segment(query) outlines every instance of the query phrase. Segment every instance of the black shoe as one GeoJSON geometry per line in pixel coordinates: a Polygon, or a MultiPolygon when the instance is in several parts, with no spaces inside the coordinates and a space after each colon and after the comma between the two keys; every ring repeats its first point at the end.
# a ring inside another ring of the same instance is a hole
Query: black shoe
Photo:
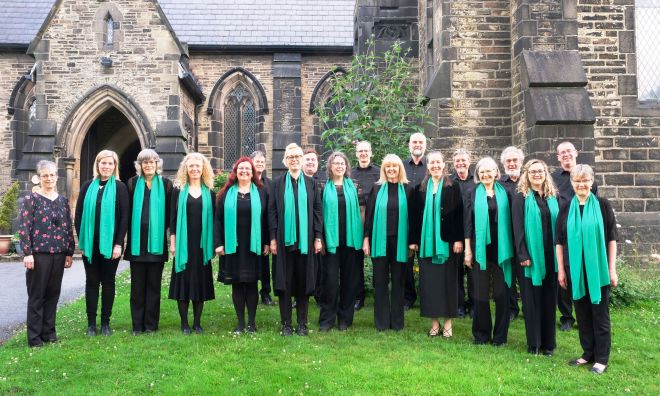
{"type": "Polygon", "coordinates": [[[104,336],[111,336],[112,332],[112,331],[109,324],[103,324],[101,327],[101,334],[104,336]]]}
{"type": "Polygon", "coordinates": [[[562,331],[570,331],[572,328],[572,323],[568,322],[565,322],[561,324],[560,329],[562,331]]]}
{"type": "Polygon", "coordinates": [[[304,324],[300,324],[297,326],[296,333],[297,335],[302,336],[307,336],[308,334],[308,330],[306,325],[304,324]]]}
{"type": "Polygon", "coordinates": [[[262,296],[262,304],[265,305],[269,306],[274,305],[274,303],[270,295],[266,295],[262,296]]]}
{"type": "Polygon", "coordinates": [[[58,337],[54,335],[41,340],[45,343],[58,343],[59,341],[58,337]]]}
{"type": "Polygon", "coordinates": [[[574,359],[569,361],[568,364],[570,366],[576,367],[585,365],[593,363],[593,361],[589,361],[585,360],[582,358],[577,358],[579,359],[574,359]]]}
{"type": "Polygon", "coordinates": [[[88,326],[87,330],[86,335],[90,337],[98,335],[97,334],[97,329],[95,325],[90,325],[92,326],[88,326]]]}
{"type": "Polygon", "coordinates": [[[505,342],[494,342],[491,344],[495,347],[500,347],[504,346],[505,342]]]}
{"type": "Polygon", "coordinates": [[[535,347],[528,347],[528,353],[529,353],[533,355],[539,355],[539,348],[535,347]]]}
{"type": "Polygon", "coordinates": [[[598,375],[602,374],[607,370],[607,366],[603,366],[602,368],[599,368],[594,365],[590,370],[591,373],[598,374],[598,375]]]}
{"type": "Polygon", "coordinates": [[[338,330],[342,332],[344,332],[348,330],[348,325],[344,323],[340,323],[338,327],[338,330]]]}
{"type": "Polygon", "coordinates": [[[465,309],[463,308],[459,308],[457,312],[457,317],[461,319],[464,319],[465,317],[465,309]]]}
{"type": "Polygon", "coordinates": [[[191,328],[187,325],[183,325],[185,326],[181,326],[182,333],[185,335],[189,335],[192,334],[191,328]]]}
{"type": "Polygon", "coordinates": [[[255,325],[248,325],[246,330],[248,334],[255,334],[257,331],[257,329],[255,325]]]}
{"type": "Polygon", "coordinates": [[[292,336],[293,332],[292,327],[288,325],[284,325],[282,326],[281,335],[286,337],[288,336],[292,336]]]}
{"type": "Polygon", "coordinates": [[[319,328],[319,332],[329,332],[331,330],[332,326],[320,326],[319,328]]]}
{"type": "Polygon", "coordinates": [[[487,342],[488,341],[474,340],[473,343],[475,345],[485,345],[487,342]]]}
{"type": "Polygon", "coordinates": [[[364,307],[364,300],[359,299],[355,301],[354,306],[354,310],[357,311],[358,311],[364,307]]]}
{"type": "Polygon", "coordinates": [[[45,344],[42,342],[38,342],[34,343],[28,343],[29,347],[32,348],[40,348],[44,346],[45,344]]]}
{"type": "Polygon", "coordinates": [[[143,332],[146,334],[152,334],[156,333],[157,330],[149,329],[148,329],[143,332]]]}
{"type": "Polygon", "coordinates": [[[196,332],[194,333],[201,334],[203,333],[203,330],[201,326],[199,325],[193,325],[193,327],[192,329],[196,332]]]}
{"type": "Polygon", "coordinates": [[[245,329],[244,328],[243,326],[238,326],[231,332],[235,335],[239,335],[243,333],[245,329]]]}
{"type": "Polygon", "coordinates": [[[553,350],[545,349],[543,349],[542,352],[544,356],[551,357],[553,356],[553,350]]]}

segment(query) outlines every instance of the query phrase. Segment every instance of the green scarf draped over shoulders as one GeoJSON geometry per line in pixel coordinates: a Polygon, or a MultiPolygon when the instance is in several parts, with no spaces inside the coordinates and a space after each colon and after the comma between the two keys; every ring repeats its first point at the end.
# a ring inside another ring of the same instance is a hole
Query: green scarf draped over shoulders
{"type": "MultiPolygon", "coordinates": [[[[497,230],[498,244],[497,248],[498,256],[498,264],[503,270],[505,282],[511,288],[512,275],[511,261],[513,257],[513,243],[511,221],[508,196],[506,190],[496,181],[494,185],[495,197],[497,205],[497,230]]],[[[483,184],[479,183],[476,188],[474,206],[475,242],[475,258],[481,270],[486,270],[486,246],[491,243],[490,224],[486,190],[483,184]]]]}
{"type": "Polygon", "coordinates": [[[433,180],[429,177],[426,188],[423,216],[421,236],[420,257],[425,258],[431,257],[434,264],[444,264],[449,256],[449,244],[441,238],[441,221],[442,215],[441,211],[442,193],[444,178],[440,179],[436,193],[433,195],[433,180]]]}
{"type": "Polygon", "coordinates": [[[288,171],[285,176],[284,205],[284,232],[285,246],[293,246],[297,241],[301,254],[308,254],[308,248],[309,244],[308,237],[308,220],[307,194],[304,174],[301,172],[298,177],[297,201],[298,203],[298,216],[296,216],[296,207],[291,175],[288,171]],[[297,217],[300,234],[298,237],[296,224],[296,217],[297,217]]]}
{"type": "MultiPolygon", "coordinates": [[[[188,261],[187,208],[187,202],[189,194],[189,185],[187,182],[181,190],[178,198],[177,207],[177,216],[175,246],[175,272],[178,273],[186,269],[186,265],[188,261]]],[[[212,199],[210,189],[202,183],[201,188],[202,208],[200,249],[202,247],[203,257],[203,265],[208,265],[214,254],[213,243],[213,220],[212,199]]]]}
{"type": "MultiPolygon", "coordinates": [[[[164,184],[161,175],[154,175],[150,192],[149,207],[149,221],[147,247],[148,254],[162,255],[164,245],[166,204],[164,184]]],[[[136,182],[133,197],[133,203],[131,225],[131,254],[134,256],[140,256],[141,224],[141,220],[144,198],[144,193],[146,186],[146,180],[140,175],[136,182]]]]}
{"type": "MultiPolygon", "coordinates": [[[[387,221],[388,191],[389,183],[386,182],[381,185],[376,198],[374,213],[372,240],[372,258],[385,257],[387,244],[387,221]]],[[[408,261],[407,253],[408,221],[408,206],[404,187],[402,183],[397,183],[398,201],[397,251],[396,256],[396,261],[403,263],[408,261]]]]}
{"type": "MultiPolygon", "coordinates": [[[[546,275],[546,269],[543,232],[543,227],[540,210],[535,198],[534,192],[530,191],[525,199],[524,216],[525,241],[530,257],[530,266],[524,267],[524,276],[531,279],[534,286],[540,286],[546,275]]],[[[549,208],[552,237],[554,242],[555,228],[555,223],[559,209],[557,199],[553,196],[545,198],[549,208]]],[[[555,255],[553,253],[555,273],[557,270],[557,263],[555,255]]]]}
{"type": "MultiPolygon", "coordinates": [[[[112,257],[112,253],[114,241],[116,198],[117,190],[116,182],[114,177],[110,177],[102,189],[102,193],[99,224],[99,252],[104,258],[109,259],[112,257]]],[[[90,184],[85,195],[79,240],[79,246],[91,264],[92,262],[96,212],[97,195],[101,189],[100,182],[100,178],[96,177],[90,184]]]]}
{"type": "MultiPolygon", "coordinates": [[[[240,243],[237,239],[237,217],[238,195],[238,185],[234,183],[227,191],[224,202],[224,214],[225,250],[226,254],[232,254],[236,253],[238,244],[240,243]]],[[[254,183],[250,183],[250,190],[251,219],[250,234],[250,251],[255,254],[261,255],[261,210],[262,212],[261,198],[258,189],[254,183]]]]}
{"type": "Polygon", "coordinates": [[[583,211],[580,215],[580,203],[575,195],[570,204],[567,220],[567,235],[571,282],[573,299],[578,300],[586,295],[584,274],[586,273],[589,294],[592,304],[599,304],[601,300],[601,287],[605,286],[610,284],[609,269],[607,258],[604,224],[602,213],[598,199],[591,192],[584,206],[583,211]]]}
{"type": "MultiPolygon", "coordinates": [[[[363,228],[360,213],[357,191],[353,182],[350,178],[343,177],[342,185],[346,207],[346,245],[357,250],[362,247],[363,237],[363,228]]],[[[337,190],[332,180],[328,180],[323,191],[323,213],[326,249],[334,255],[339,244],[339,214],[337,190]]]]}

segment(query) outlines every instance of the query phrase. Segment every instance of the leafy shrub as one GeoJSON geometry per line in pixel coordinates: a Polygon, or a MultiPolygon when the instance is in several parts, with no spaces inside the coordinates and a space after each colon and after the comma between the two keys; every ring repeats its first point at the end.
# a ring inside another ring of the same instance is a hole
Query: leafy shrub
{"type": "Polygon", "coordinates": [[[224,171],[219,171],[219,173],[215,176],[214,183],[214,187],[213,191],[217,193],[226,183],[228,179],[229,173],[228,173],[224,171]]]}
{"type": "Polygon", "coordinates": [[[0,234],[9,234],[11,231],[12,221],[16,216],[17,202],[20,192],[18,182],[13,182],[11,186],[6,190],[0,202],[0,234]]]}
{"type": "Polygon", "coordinates": [[[660,301],[660,280],[658,276],[652,276],[645,277],[643,270],[621,260],[617,262],[617,272],[619,280],[617,288],[611,288],[610,303],[613,307],[621,307],[634,305],[646,301],[660,301]]]}

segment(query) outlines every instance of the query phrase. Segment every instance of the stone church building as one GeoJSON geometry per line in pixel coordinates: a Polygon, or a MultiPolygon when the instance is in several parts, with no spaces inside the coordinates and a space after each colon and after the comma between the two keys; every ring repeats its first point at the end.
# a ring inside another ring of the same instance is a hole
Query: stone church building
{"type": "Polygon", "coordinates": [[[581,152],[578,161],[595,165],[600,194],[612,200],[621,226],[621,240],[636,242],[636,251],[621,243],[626,255],[659,251],[660,231],[660,0],[185,0],[0,0],[0,136],[0,192],[14,179],[28,190],[35,165],[41,159],[55,159],[60,169],[61,190],[75,200],[81,181],[91,177],[90,163],[101,148],[112,148],[121,156],[120,175],[125,180],[134,173],[132,162],[141,148],[152,147],[165,159],[165,170],[173,173],[185,152],[200,151],[209,157],[215,169],[229,168],[235,159],[258,148],[267,152],[270,169],[281,170],[283,149],[290,142],[320,148],[322,127],[312,111],[332,94],[330,75],[347,67],[354,53],[365,53],[367,37],[374,36],[378,52],[399,39],[419,64],[419,87],[436,126],[426,129],[432,146],[448,154],[458,146],[472,150],[473,161],[484,155],[497,156],[506,145],[520,146],[528,156],[541,157],[556,167],[555,146],[563,140],[571,140],[581,152]]]}

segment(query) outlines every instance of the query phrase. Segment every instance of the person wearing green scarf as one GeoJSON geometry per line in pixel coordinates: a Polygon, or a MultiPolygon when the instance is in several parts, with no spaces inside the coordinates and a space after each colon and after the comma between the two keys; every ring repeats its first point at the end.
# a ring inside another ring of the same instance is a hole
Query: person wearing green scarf
{"type": "Polygon", "coordinates": [[[363,247],[364,255],[371,256],[373,267],[374,295],[374,322],[378,331],[393,330],[398,331],[404,328],[404,268],[408,260],[409,250],[415,246],[408,243],[413,240],[411,223],[413,187],[409,186],[404,167],[400,158],[392,153],[384,156],[379,180],[374,186],[366,206],[363,247]]]}
{"type": "Polygon", "coordinates": [[[314,256],[320,253],[322,246],[321,242],[323,225],[322,218],[322,208],[319,187],[312,179],[301,172],[303,150],[297,144],[291,143],[286,147],[283,162],[288,171],[273,181],[271,193],[269,197],[268,222],[270,233],[270,250],[274,256],[275,289],[279,297],[279,305],[283,336],[293,335],[292,322],[292,297],[296,298],[297,327],[295,332],[301,336],[307,336],[308,298],[314,292],[316,284],[317,264],[314,256]]]}
{"type": "Polygon", "coordinates": [[[167,240],[172,182],[159,174],[162,170],[162,160],[153,149],[144,149],[138,154],[135,164],[137,175],[128,180],[129,210],[131,217],[128,228],[127,245],[123,258],[130,261],[131,283],[130,301],[133,335],[156,332],[159,326],[161,283],[164,264],[168,259],[167,240]]]}
{"type": "Polygon", "coordinates": [[[85,295],[88,324],[87,336],[97,336],[96,322],[99,294],[101,294],[101,335],[111,336],[110,320],[115,296],[115,277],[124,244],[129,216],[127,187],[119,180],[118,159],[116,152],[103,150],[96,155],[93,172],[94,178],[82,185],[77,201],[74,222],[79,241],[79,246],[82,251],[86,278],[85,295]]]}
{"type": "Polygon", "coordinates": [[[491,157],[483,157],[475,166],[475,180],[477,184],[466,201],[465,215],[465,248],[464,261],[466,266],[473,269],[474,305],[472,329],[475,344],[483,344],[491,342],[495,346],[506,344],[510,319],[509,290],[512,274],[511,262],[514,257],[513,246],[513,237],[511,225],[510,199],[506,190],[497,181],[500,177],[498,166],[491,157]],[[492,282],[493,295],[495,302],[495,322],[493,327],[490,310],[490,286],[492,282]]]}
{"type": "Polygon", "coordinates": [[[449,178],[445,170],[444,158],[439,151],[431,151],[426,156],[427,176],[415,189],[414,214],[411,224],[417,225],[412,233],[414,246],[419,252],[420,316],[430,318],[432,322],[428,335],[434,337],[440,335],[447,338],[452,336],[452,318],[458,317],[458,268],[463,265],[459,255],[463,250],[463,203],[460,185],[449,178]],[[445,318],[441,329],[439,317],[445,318]]]}
{"type": "Polygon", "coordinates": [[[181,323],[181,329],[184,334],[202,333],[201,318],[204,302],[215,298],[211,260],[214,256],[213,215],[215,208],[215,195],[213,191],[213,171],[207,158],[199,153],[190,153],[184,158],[179,167],[174,184],[176,188],[173,192],[171,202],[170,225],[170,252],[173,258],[169,295],[169,299],[177,300],[181,323]],[[192,301],[194,318],[192,330],[189,325],[188,316],[190,301],[192,301]]]}
{"type": "Polygon", "coordinates": [[[594,180],[594,174],[590,165],[578,164],[570,171],[571,183],[575,192],[573,199],[565,203],[559,211],[556,226],[556,251],[559,285],[564,289],[568,289],[567,276],[564,266],[564,250],[568,249],[568,265],[580,341],[583,352],[579,358],[569,361],[569,365],[580,366],[592,363],[591,373],[602,374],[607,368],[611,346],[611,328],[609,312],[609,301],[610,287],[618,287],[618,278],[616,267],[617,242],[618,237],[614,212],[608,200],[594,195],[591,191],[594,180]]]}
{"type": "Polygon", "coordinates": [[[249,334],[257,331],[255,319],[258,301],[258,281],[261,275],[261,257],[270,254],[266,219],[267,200],[264,186],[258,176],[254,165],[248,157],[241,157],[234,163],[226,185],[220,190],[214,225],[215,251],[220,257],[219,281],[232,287],[232,299],[237,316],[237,325],[234,330],[234,334],[240,334],[246,330],[249,334]],[[246,306],[248,314],[247,329],[245,325],[245,310],[246,306]]]}
{"type": "Polygon", "coordinates": [[[522,266],[523,276],[520,284],[525,323],[528,352],[534,355],[542,354],[551,357],[556,346],[556,331],[555,324],[557,304],[557,287],[556,264],[554,249],[555,222],[559,210],[555,187],[547,166],[542,160],[532,159],[525,164],[516,192],[512,199],[512,220],[516,252],[515,265],[522,266]]]}
{"type": "Polygon", "coordinates": [[[328,180],[323,191],[323,210],[325,245],[326,254],[322,266],[321,306],[319,320],[320,331],[329,331],[338,322],[339,331],[346,331],[353,321],[356,283],[359,279],[357,263],[357,252],[362,250],[363,234],[363,227],[361,218],[356,184],[350,179],[350,164],[346,154],[339,152],[334,152],[328,157],[327,164],[328,180]]]}

